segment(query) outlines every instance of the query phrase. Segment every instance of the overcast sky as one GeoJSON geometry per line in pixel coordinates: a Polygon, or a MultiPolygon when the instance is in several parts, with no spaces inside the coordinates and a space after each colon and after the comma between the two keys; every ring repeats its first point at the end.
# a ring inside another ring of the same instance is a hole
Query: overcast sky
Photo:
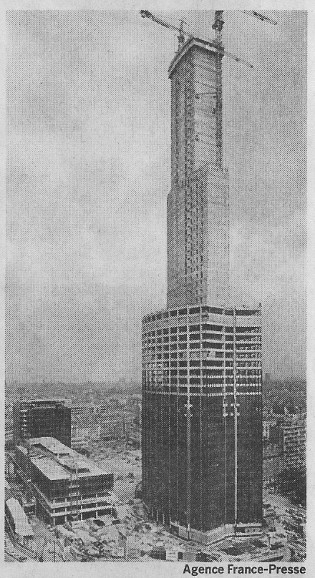
{"type": "MultiPolygon", "coordinates": [[[[7,254],[6,381],[73,381],[140,378],[141,358],[141,316],[166,306],[166,200],[170,185],[170,82],[166,72],[176,46],[175,34],[139,16],[138,12],[78,11],[16,11],[8,14],[7,27],[8,55],[7,73],[8,83],[7,254]]],[[[269,12],[278,22],[277,26],[267,25],[240,12],[225,12],[224,41],[228,50],[255,64],[253,70],[224,58],[224,116],[225,162],[230,174],[232,284],[235,291],[234,301],[242,304],[262,302],[264,321],[264,371],[278,376],[305,375],[305,315],[304,278],[305,227],[306,17],[304,12],[269,12]]],[[[205,38],[212,37],[213,12],[166,12],[158,14],[176,25],[184,14],[187,29],[205,38]]]]}

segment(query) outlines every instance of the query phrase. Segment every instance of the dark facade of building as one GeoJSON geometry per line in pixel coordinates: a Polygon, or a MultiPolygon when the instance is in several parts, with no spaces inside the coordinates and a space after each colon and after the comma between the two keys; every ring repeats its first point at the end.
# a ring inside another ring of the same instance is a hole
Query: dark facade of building
{"type": "Polygon", "coordinates": [[[262,507],[262,449],[261,360],[261,311],[222,309],[196,306],[183,309],[161,312],[144,318],[143,327],[143,498],[155,518],[175,528],[182,527],[206,532],[223,525],[261,523],[262,507]]]}
{"type": "Polygon", "coordinates": [[[13,425],[14,443],[16,444],[22,441],[31,438],[44,437],[51,437],[55,438],[67,446],[71,446],[71,408],[66,406],[64,400],[36,399],[34,400],[22,400],[15,403],[13,409],[13,425]]]}
{"type": "Polygon", "coordinates": [[[167,206],[168,238],[168,275],[167,310],[148,315],[143,320],[142,330],[143,364],[142,443],[143,467],[143,498],[152,516],[183,537],[204,541],[207,532],[254,532],[262,522],[262,418],[261,307],[237,308],[230,305],[229,288],[229,218],[228,175],[222,164],[222,92],[221,55],[212,44],[192,38],[182,46],[172,62],[169,70],[172,86],[172,183],[167,206]]]}

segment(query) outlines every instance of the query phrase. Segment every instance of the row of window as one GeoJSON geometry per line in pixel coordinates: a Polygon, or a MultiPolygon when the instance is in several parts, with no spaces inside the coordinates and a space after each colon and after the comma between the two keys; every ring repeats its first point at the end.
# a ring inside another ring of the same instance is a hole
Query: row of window
{"type": "MultiPolygon", "coordinates": [[[[148,363],[150,362],[156,365],[157,361],[163,358],[163,364],[179,364],[190,362],[190,365],[204,363],[208,364],[209,366],[214,365],[217,360],[220,360],[219,363],[223,364],[224,358],[227,360],[234,358],[234,352],[226,350],[224,356],[224,351],[216,350],[213,356],[212,352],[196,350],[190,350],[189,355],[188,355],[186,350],[181,351],[171,352],[168,351],[161,353],[146,351],[143,356],[143,363],[148,363]]],[[[249,361],[255,359],[261,359],[262,355],[260,349],[250,354],[240,354],[236,351],[236,362],[239,363],[239,360],[244,360],[249,361]]]]}
{"type": "Polygon", "coordinates": [[[245,317],[261,315],[261,309],[251,309],[253,310],[245,309],[226,309],[218,307],[202,306],[194,306],[189,308],[189,312],[187,308],[179,309],[168,311],[161,312],[151,315],[144,317],[143,322],[145,323],[155,321],[161,319],[167,319],[170,317],[178,317],[189,314],[191,315],[202,314],[211,314],[211,313],[220,315],[233,316],[235,310],[236,317],[245,317]]]}
{"type": "MultiPolygon", "coordinates": [[[[216,325],[208,323],[202,323],[204,324],[190,325],[191,326],[183,325],[174,327],[170,327],[149,331],[143,333],[143,339],[156,336],[158,336],[181,333],[187,333],[187,329],[191,333],[195,333],[200,334],[200,331],[205,332],[213,332],[222,333],[223,331],[226,333],[233,333],[233,326],[228,326],[216,325]]],[[[243,327],[236,327],[235,329],[237,334],[256,334],[261,331],[261,327],[255,327],[251,326],[247,327],[241,326],[243,327]]]]}
{"type": "MultiPolygon", "coordinates": [[[[217,386],[205,386],[201,388],[192,386],[188,389],[190,394],[197,394],[199,395],[204,394],[208,395],[213,393],[218,394],[223,398],[223,392],[221,387],[217,386]]],[[[162,386],[159,390],[148,389],[147,392],[151,394],[156,391],[160,392],[180,394],[187,394],[188,388],[183,386],[173,386],[162,386]]],[[[243,389],[238,391],[238,395],[247,394],[245,393],[256,394],[261,394],[261,390],[260,387],[255,388],[255,390],[248,388],[244,387],[243,389]]],[[[225,392],[228,394],[232,394],[232,390],[225,392]]]]}
{"type": "MultiPolygon", "coordinates": [[[[144,383],[144,388],[155,389],[163,386],[168,387],[172,385],[188,385],[188,383],[193,385],[197,385],[201,388],[207,386],[209,387],[214,386],[218,386],[223,387],[224,383],[222,378],[217,377],[210,380],[204,379],[201,383],[199,378],[190,378],[189,383],[187,379],[181,378],[171,378],[170,380],[158,381],[154,381],[147,379],[144,383]]],[[[253,388],[257,387],[261,385],[261,380],[258,378],[254,379],[242,379],[236,381],[236,387],[245,387],[247,386],[253,388]]],[[[225,387],[234,387],[234,381],[230,380],[225,382],[225,387]]]]}
{"type": "MultiPolygon", "coordinates": [[[[192,367],[200,367],[201,365],[205,367],[209,367],[216,366],[223,367],[224,359],[223,352],[217,351],[215,357],[216,358],[202,358],[198,357],[191,358],[187,360],[180,359],[177,361],[173,361],[168,358],[157,364],[155,357],[150,355],[146,356],[147,360],[151,360],[152,367],[156,367],[159,366],[160,368],[167,367],[170,365],[176,367],[186,367],[189,365],[192,367]]],[[[247,363],[255,363],[251,360],[261,360],[261,351],[252,355],[250,359],[238,356],[236,359],[238,366],[245,358],[247,363]],[[241,358],[241,362],[239,361],[241,358]]],[[[227,353],[225,357],[226,361],[226,366],[232,365],[234,356],[233,353],[227,353]]],[[[149,366],[151,362],[146,363],[144,360],[144,363],[149,366]]]]}
{"type": "MultiPolygon", "coordinates": [[[[169,374],[174,375],[187,375],[188,373],[193,374],[199,375],[201,374],[209,376],[214,375],[224,375],[224,368],[215,366],[213,367],[190,367],[187,371],[187,368],[179,368],[170,366],[166,367],[166,366],[158,368],[153,365],[147,364],[143,369],[143,376],[148,375],[162,376],[163,374],[166,378],[169,374]]],[[[261,364],[255,366],[251,365],[247,367],[236,367],[236,375],[255,375],[260,374],[261,370],[261,364]]],[[[225,367],[226,375],[233,375],[233,364],[231,363],[229,367],[225,367]]]]}
{"type": "MultiPolygon", "coordinates": [[[[153,346],[156,344],[166,344],[170,342],[180,342],[187,341],[187,333],[180,333],[179,335],[175,334],[161,336],[156,338],[149,338],[143,339],[143,344],[151,345],[153,346]]],[[[226,342],[236,341],[236,343],[254,343],[261,342],[261,334],[251,335],[246,334],[234,336],[228,333],[225,337],[226,342]]],[[[200,341],[200,339],[207,340],[211,340],[222,341],[225,336],[221,333],[209,333],[205,332],[200,335],[196,333],[190,333],[189,337],[189,341],[200,341]]]]}
{"type": "MultiPolygon", "coordinates": [[[[261,364],[258,360],[257,362],[239,363],[236,369],[238,371],[239,367],[243,371],[245,368],[249,370],[254,370],[252,371],[260,370],[261,364]]],[[[179,369],[171,369],[170,372],[171,375],[187,375],[189,369],[185,368],[181,368],[179,369]]],[[[221,365],[220,367],[218,366],[203,368],[203,371],[209,373],[209,372],[213,373],[215,370],[219,372],[223,373],[224,367],[221,365]]],[[[190,374],[200,375],[201,370],[200,368],[192,367],[190,370],[190,374]]],[[[227,362],[226,365],[226,373],[233,371],[233,362],[227,362]]],[[[153,371],[155,370],[154,366],[150,367],[149,368],[149,364],[146,369],[149,371],[153,371]]],[[[164,370],[168,372],[168,369],[164,370]]],[[[156,371],[161,371],[160,369],[156,371]]]]}
{"type": "MultiPolygon", "coordinates": [[[[177,354],[181,357],[193,357],[197,354],[199,359],[200,356],[204,358],[219,358],[224,357],[224,351],[225,353],[225,357],[233,357],[234,348],[229,344],[222,344],[218,342],[203,342],[201,348],[199,343],[191,343],[189,349],[187,349],[187,343],[182,343],[170,344],[155,346],[143,347],[143,356],[154,359],[155,355],[159,360],[161,353],[164,357],[175,356],[172,354],[177,354]]],[[[261,351],[261,345],[253,344],[249,349],[243,345],[235,346],[235,352],[238,358],[247,359],[247,358],[251,359],[255,358],[255,353],[261,351]],[[242,351],[241,355],[239,355],[239,351],[242,351]],[[248,351],[250,354],[246,355],[248,351]]]]}
{"type": "MultiPolygon", "coordinates": [[[[169,354],[173,355],[173,353],[187,351],[187,342],[182,342],[184,343],[179,342],[179,343],[155,346],[149,346],[143,348],[143,353],[154,355],[156,354],[159,359],[159,354],[163,352],[167,357],[169,354]]],[[[219,342],[202,342],[202,348],[199,343],[190,343],[189,351],[193,352],[206,353],[217,352],[217,350],[233,351],[234,348],[232,344],[229,343],[223,344],[219,342]]],[[[238,344],[234,347],[236,351],[250,351],[252,352],[261,349],[261,345],[257,343],[257,344],[246,345],[244,344],[238,344]]]]}
{"type": "MultiPolygon", "coordinates": [[[[249,337],[243,336],[242,338],[234,340],[232,336],[226,336],[225,340],[221,334],[210,334],[206,333],[201,335],[201,344],[204,346],[209,343],[214,343],[217,345],[226,345],[228,348],[233,347],[233,342],[238,348],[243,344],[248,345],[261,343],[261,336],[257,335],[253,337],[249,337]]],[[[187,345],[187,337],[186,333],[178,336],[174,336],[154,339],[143,340],[142,345],[143,349],[150,348],[151,350],[156,347],[180,345],[184,343],[187,345]]],[[[200,346],[200,336],[193,336],[191,335],[188,341],[191,347],[200,346]]]]}
{"type": "MultiPolygon", "coordinates": [[[[192,376],[200,376],[209,379],[216,376],[223,377],[224,372],[212,369],[208,371],[204,369],[203,371],[194,369],[195,370],[190,370],[189,375],[192,376]]],[[[248,377],[255,377],[261,375],[261,368],[244,368],[236,370],[236,377],[240,376],[241,378],[248,377]]],[[[163,379],[163,372],[152,369],[147,369],[145,374],[145,378],[154,379],[163,379]]],[[[164,371],[164,379],[168,379],[170,373],[170,377],[184,376],[188,377],[188,374],[186,370],[173,370],[169,371],[164,371]]],[[[226,368],[226,380],[232,378],[233,374],[233,368],[226,368]]]]}
{"type": "MultiPolygon", "coordinates": [[[[233,338],[233,327],[226,327],[224,332],[221,325],[217,325],[203,324],[202,326],[198,325],[191,325],[189,328],[190,339],[200,337],[200,328],[203,336],[204,334],[208,335],[210,331],[219,335],[227,334],[226,338],[233,338]]],[[[170,335],[175,337],[179,334],[187,335],[187,325],[181,325],[178,327],[172,327],[170,329],[159,329],[156,331],[149,331],[143,334],[143,339],[151,339],[152,341],[156,338],[159,339],[166,338],[170,335]]],[[[260,327],[251,327],[249,332],[246,327],[237,327],[236,336],[236,340],[245,338],[250,339],[260,333],[260,327]]]]}

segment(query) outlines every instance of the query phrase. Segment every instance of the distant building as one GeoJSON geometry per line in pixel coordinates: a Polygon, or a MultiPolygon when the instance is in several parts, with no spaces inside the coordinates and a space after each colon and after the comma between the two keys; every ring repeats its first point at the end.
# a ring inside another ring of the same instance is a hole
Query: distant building
{"type": "Polygon", "coordinates": [[[284,467],[284,459],[283,450],[280,444],[265,443],[263,453],[263,478],[265,482],[272,483],[276,480],[277,476],[283,471],[284,467]]]}
{"type": "Polygon", "coordinates": [[[30,438],[43,437],[51,437],[55,438],[66,445],[71,447],[71,408],[67,406],[65,400],[55,399],[34,399],[32,400],[23,400],[15,402],[13,408],[13,435],[14,443],[17,444],[30,438]]]}
{"type": "Polygon", "coordinates": [[[113,486],[113,475],[104,471],[78,453],[51,437],[41,437],[28,440],[27,444],[16,447],[16,461],[20,469],[19,474],[25,481],[30,480],[36,497],[38,509],[43,519],[52,524],[62,524],[68,520],[75,519],[81,520],[87,518],[113,513],[113,497],[111,493],[113,486]]]}
{"type": "Polygon", "coordinates": [[[263,419],[263,438],[264,442],[269,442],[271,433],[273,427],[276,426],[277,422],[276,418],[267,417],[263,419]]]}
{"type": "Polygon", "coordinates": [[[294,467],[298,467],[305,464],[306,454],[306,426],[305,422],[301,423],[301,419],[300,421],[282,426],[283,451],[286,464],[294,467]]]}
{"type": "Polygon", "coordinates": [[[13,428],[7,428],[6,426],[5,431],[5,447],[8,449],[13,447],[13,428]]]}
{"type": "Polygon", "coordinates": [[[101,426],[95,423],[91,423],[83,424],[77,423],[72,425],[72,441],[71,448],[76,449],[85,448],[91,442],[95,441],[99,441],[101,436],[101,426]]]}
{"type": "Polygon", "coordinates": [[[77,448],[83,445],[87,445],[91,441],[119,439],[126,437],[132,427],[135,413],[134,406],[130,408],[126,408],[126,399],[121,407],[116,399],[111,399],[106,403],[103,402],[98,405],[90,404],[77,405],[72,407],[72,447],[77,448]]]}
{"type": "Polygon", "coordinates": [[[93,403],[83,403],[81,404],[71,405],[71,447],[78,450],[86,447],[90,441],[99,439],[100,435],[100,428],[98,428],[95,414],[96,408],[93,403]]]}
{"type": "Polygon", "coordinates": [[[5,447],[8,449],[14,445],[13,438],[13,405],[10,401],[9,403],[6,399],[5,404],[5,447]]]}
{"type": "Polygon", "coordinates": [[[301,468],[305,467],[306,457],[306,426],[305,419],[295,415],[290,417],[286,416],[278,416],[264,420],[263,426],[264,438],[263,461],[263,475],[265,481],[274,481],[280,472],[287,467],[301,468]]]}
{"type": "Polygon", "coordinates": [[[71,411],[72,419],[74,422],[78,419],[91,419],[95,415],[97,408],[93,403],[83,403],[81,404],[76,404],[71,405],[71,411]]]}

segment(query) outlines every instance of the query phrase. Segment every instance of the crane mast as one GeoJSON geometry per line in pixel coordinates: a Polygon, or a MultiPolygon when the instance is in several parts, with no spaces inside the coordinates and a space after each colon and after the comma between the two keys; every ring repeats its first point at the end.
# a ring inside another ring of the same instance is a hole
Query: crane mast
{"type": "Polygon", "coordinates": [[[222,47],[222,31],[224,23],[223,16],[223,12],[222,10],[220,11],[215,11],[215,19],[213,24],[211,28],[215,30],[215,41],[216,45],[220,48],[222,47]]]}
{"type": "Polygon", "coordinates": [[[223,17],[223,11],[215,11],[215,20],[212,27],[215,31],[215,44],[218,49],[216,53],[215,62],[216,60],[216,141],[217,145],[216,152],[216,162],[217,166],[222,167],[223,158],[222,147],[223,110],[222,101],[222,55],[221,51],[223,47],[222,42],[222,31],[224,23],[223,17]]]}

